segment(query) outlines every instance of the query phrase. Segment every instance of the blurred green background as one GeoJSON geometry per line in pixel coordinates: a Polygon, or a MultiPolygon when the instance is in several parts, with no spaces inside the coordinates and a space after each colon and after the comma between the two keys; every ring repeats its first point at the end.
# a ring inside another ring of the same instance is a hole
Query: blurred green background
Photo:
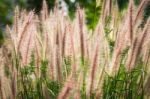
{"type": "MultiPolygon", "coordinates": [[[[28,10],[35,9],[35,11],[37,14],[39,13],[42,6],[42,0],[0,0],[0,45],[2,44],[3,40],[3,32],[5,28],[6,24],[11,25],[13,21],[12,16],[13,16],[13,12],[16,5],[17,5],[21,8],[19,9],[26,9],[28,10]]],[[[86,17],[86,22],[89,29],[94,29],[98,21],[98,19],[100,15],[101,9],[101,5],[97,6],[96,1],[98,0],[58,0],[58,2],[64,1],[66,4],[68,9],[68,13],[71,19],[72,18],[73,20],[74,16],[74,12],[76,11],[76,5],[79,5],[85,9],[86,17]]],[[[129,0],[112,0],[113,2],[117,2],[119,9],[120,13],[123,9],[126,9],[128,5],[129,0]]],[[[144,16],[143,21],[147,21],[146,20],[150,14],[150,1],[147,5],[147,6],[143,15],[144,16]]],[[[52,9],[53,9],[55,0],[46,0],[48,4],[49,10],[52,9]]],[[[134,0],[135,5],[138,5],[140,0],[134,0]]],[[[105,0],[100,0],[103,1],[105,0]]]]}

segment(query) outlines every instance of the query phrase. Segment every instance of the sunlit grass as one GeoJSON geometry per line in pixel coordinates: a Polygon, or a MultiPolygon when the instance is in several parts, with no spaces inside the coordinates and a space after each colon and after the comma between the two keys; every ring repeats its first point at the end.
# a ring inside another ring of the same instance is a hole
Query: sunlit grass
{"type": "Polygon", "coordinates": [[[141,15],[147,1],[143,0],[140,4],[138,8],[135,8],[134,3],[130,0],[129,6],[125,12],[121,15],[117,10],[116,5],[109,6],[110,1],[107,3],[101,2],[103,11],[96,27],[92,32],[87,28],[85,19],[84,10],[78,8],[75,19],[72,21],[67,17],[60,14],[57,8],[53,12],[49,13],[47,10],[46,2],[43,3],[43,9],[38,17],[33,11],[29,12],[23,11],[20,12],[18,8],[15,9],[14,23],[12,27],[7,26],[5,39],[6,43],[2,47],[0,55],[0,98],[3,99],[64,99],[133,99],[143,99],[149,97],[146,91],[150,89],[147,84],[149,83],[149,69],[150,43],[149,36],[150,38],[149,30],[150,20],[149,18],[143,28],[141,25],[141,15]],[[132,10],[135,10],[135,15],[132,10]]]}

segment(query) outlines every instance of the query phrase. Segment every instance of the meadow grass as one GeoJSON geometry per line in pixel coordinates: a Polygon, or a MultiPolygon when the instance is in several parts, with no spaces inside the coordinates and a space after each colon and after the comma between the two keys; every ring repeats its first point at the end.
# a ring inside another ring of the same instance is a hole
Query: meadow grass
{"type": "Polygon", "coordinates": [[[141,26],[143,9],[148,2],[147,0],[141,0],[139,6],[134,6],[133,0],[130,0],[128,8],[120,13],[118,10],[117,5],[110,1],[101,1],[102,12],[95,30],[89,30],[86,25],[84,10],[78,7],[75,19],[71,21],[68,16],[63,16],[59,11],[57,7],[49,13],[47,9],[46,1],[44,0],[43,4],[43,8],[40,15],[36,15],[33,11],[28,12],[24,10],[21,12],[17,6],[14,17],[14,23],[12,27],[6,26],[5,44],[0,48],[0,99],[149,99],[149,94],[150,90],[149,83],[149,73],[150,39],[149,41],[150,33],[149,27],[150,23],[150,18],[148,19],[144,26],[141,26]]]}

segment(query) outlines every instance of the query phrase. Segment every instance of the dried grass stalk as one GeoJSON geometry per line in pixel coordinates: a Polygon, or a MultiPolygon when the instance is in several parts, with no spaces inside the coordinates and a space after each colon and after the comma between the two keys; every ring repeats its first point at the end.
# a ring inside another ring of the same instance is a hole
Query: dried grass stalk
{"type": "Polygon", "coordinates": [[[80,35],[80,43],[81,53],[82,61],[84,62],[85,53],[85,49],[83,48],[85,48],[84,39],[83,26],[83,12],[79,9],[78,8],[78,13],[79,25],[80,33],[79,31],[80,35]]]}
{"type": "Polygon", "coordinates": [[[68,99],[68,97],[70,93],[70,92],[73,88],[74,86],[74,82],[73,81],[75,80],[73,80],[71,75],[70,75],[67,80],[61,92],[59,93],[58,98],[59,99],[68,99]]]}
{"type": "Polygon", "coordinates": [[[97,43],[96,47],[95,54],[93,58],[93,62],[91,68],[90,79],[89,92],[88,92],[91,96],[93,91],[94,85],[94,80],[95,82],[94,78],[95,80],[95,75],[97,67],[98,63],[97,65],[98,60],[98,56],[99,52],[98,54],[99,48],[98,49],[99,45],[97,43]]]}
{"type": "Polygon", "coordinates": [[[61,58],[60,54],[61,56],[60,51],[60,36],[58,31],[57,30],[56,37],[56,63],[57,77],[58,81],[61,81],[62,80],[61,67],[61,58]]]}
{"type": "Polygon", "coordinates": [[[25,34],[27,30],[30,25],[29,25],[31,22],[34,15],[34,13],[35,12],[31,11],[26,19],[25,19],[23,28],[21,32],[18,34],[20,34],[20,38],[19,38],[17,50],[19,50],[21,46],[23,39],[25,36],[25,34]]]}
{"type": "Polygon", "coordinates": [[[129,71],[134,68],[135,63],[138,58],[139,54],[140,56],[141,50],[141,46],[143,45],[146,35],[147,37],[148,30],[147,32],[148,28],[148,27],[150,23],[150,17],[149,20],[147,22],[147,24],[146,24],[144,29],[141,34],[138,34],[138,35],[135,39],[133,43],[129,52],[129,53],[126,64],[127,71],[128,69],[129,71]]]}
{"type": "Polygon", "coordinates": [[[129,11],[128,9],[129,17],[129,26],[128,24],[129,28],[128,26],[129,30],[128,32],[129,32],[128,36],[130,44],[132,43],[133,35],[133,0],[130,0],[129,5],[129,11]]]}

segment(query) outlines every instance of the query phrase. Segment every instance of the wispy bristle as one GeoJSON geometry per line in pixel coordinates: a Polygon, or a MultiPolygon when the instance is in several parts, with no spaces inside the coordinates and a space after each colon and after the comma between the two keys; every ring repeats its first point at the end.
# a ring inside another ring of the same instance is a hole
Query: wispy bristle
{"type": "Polygon", "coordinates": [[[129,32],[128,36],[130,44],[132,43],[133,33],[133,0],[130,0],[129,5],[129,11],[128,9],[129,17],[129,26],[128,29],[129,27],[129,32]]]}
{"type": "Polygon", "coordinates": [[[109,4],[108,10],[108,14],[111,15],[112,5],[112,0],[109,0],[108,6],[109,4]]]}
{"type": "Polygon", "coordinates": [[[129,70],[133,69],[138,56],[139,56],[139,54],[141,51],[141,46],[143,45],[145,37],[147,36],[148,30],[147,32],[148,28],[148,27],[150,23],[150,17],[149,20],[148,20],[146,25],[142,33],[138,35],[135,39],[131,49],[129,52],[129,57],[128,55],[126,66],[127,70],[129,70]]]}
{"type": "Polygon", "coordinates": [[[76,68],[75,55],[74,41],[73,37],[74,35],[73,34],[72,27],[70,27],[70,43],[71,41],[70,47],[72,55],[72,73],[73,77],[75,77],[77,66],[76,68]]]}
{"type": "Polygon", "coordinates": [[[62,80],[61,69],[61,59],[60,54],[61,56],[60,51],[60,36],[58,31],[57,29],[56,38],[56,63],[57,77],[58,81],[61,81],[62,80]]]}
{"type": "Polygon", "coordinates": [[[19,13],[19,10],[18,5],[15,9],[15,13],[14,26],[15,30],[14,31],[17,36],[18,34],[19,29],[18,31],[19,28],[18,27],[19,13]]]}
{"type": "Polygon", "coordinates": [[[79,31],[80,35],[80,42],[81,52],[81,56],[84,63],[85,48],[84,50],[85,46],[84,43],[84,39],[83,26],[83,12],[79,9],[78,8],[78,13],[79,25],[80,33],[79,31]]]}
{"type": "Polygon", "coordinates": [[[47,19],[48,17],[48,9],[46,1],[47,0],[43,0],[42,11],[41,13],[43,14],[41,14],[42,18],[43,21],[47,19]]]}
{"type": "Polygon", "coordinates": [[[143,11],[144,6],[145,8],[146,2],[149,0],[142,0],[139,6],[134,20],[133,25],[134,26],[137,22],[138,19],[143,11]]]}
{"type": "Polygon", "coordinates": [[[99,45],[97,43],[95,53],[93,58],[93,62],[91,68],[90,81],[89,89],[89,93],[88,94],[92,95],[93,90],[94,86],[93,87],[94,83],[94,80],[97,67],[98,63],[97,64],[98,60],[98,53],[99,49],[98,51],[99,47],[98,49],[99,45]]]}
{"type": "Polygon", "coordinates": [[[40,62],[39,64],[40,60],[39,49],[37,42],[38,43],[36,39],[36,37],[34,38],[35,50],[35,54],[36,58],[35,56],[36,64],[36,75],[39,76],[39,72],[40,66],[39,68],[40,62]]]}
{"type": "MultiPolygon", "coordinates": [[[[3,69],[2,71],[3,67],[2,69],[3,65],[3,58],[4,57],[0,56],[0,64],[1,62],[0,66],[0,70],[1,68],[0,73],[0,98],[2,99],[6,99],[4,92],[3,86],[4,88],[3,83],[3,77],[4,79],[3,74],[3,69]]],[[[1,55],[1,51],[0,53],[1,55]]]]}
{"type": "Polygon", "coordinates": [[[73,87],[74,83],[72,77],[70,77],[72,76],[68,77],[67,81],[68,80],[64,86],[64,87],[60,93],[59,92],[58,99],[68,99],[66,98],[70,95],[69,94],[73,87]]]}
{"type": "Polygon", "coordinates": [[[66,25],[65,30],[63,34],[62,43],[62,57],[64,57],[65,53],[66,42],[66,38],[67,30],[66,32],[67,27],[66,25]]]}
{"type": "Polygon", "coordinates": [[[17,80],[16,75],[16,71],[13,72],[12,85],[11,83],[12,89],[12,95],[13,99],[15,99],[17,95],[17,85],[16,84],[17,80]]]}
{"type": "Polygon", "coordinates": [[[22,31],[20,33],[20,38],[19,38],[17,50],[19,50],[22,43],[22,41],[24,37],[25,33],[27,29],[30,25],[29,25],[31,22],[34,15],[33,11],[31,11],[28,16],[26,20],[25,21],[22,31]]]}

